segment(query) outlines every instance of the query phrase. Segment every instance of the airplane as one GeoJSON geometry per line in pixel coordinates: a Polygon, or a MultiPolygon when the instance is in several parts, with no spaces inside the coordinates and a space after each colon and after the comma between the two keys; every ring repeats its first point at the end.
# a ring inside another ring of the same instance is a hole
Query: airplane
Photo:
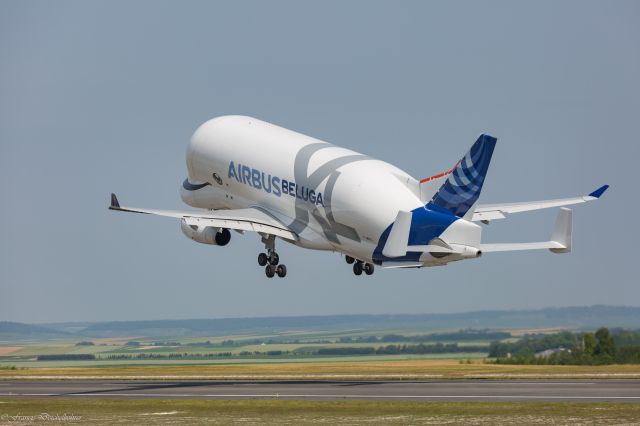
{"type": "Polygon", "coordinates": [[[123,207],[112,193],[110,210],[180,218],[182,232],[189,238],[203,244],[226,246],[231,240],[231,229],[241,234],[249,231],[258,233],[265,248],[256,259],[268,278],[286,276],[287,268],[280,261],[275,245],[277,239],[308,249],[340,252],[357,276],[374,274],[374,265],[386,268],[415,268],[446,265],[450,262],[477,258],[488,252],[547,249],[554,253],[569,253],[572,245],[572,210],[565,206],[596,200],[609,188],[607,184],[584,196],[538,201],[483,205],[478,203],[497,139],[486,134],[480,135],[465,156],[447,171],[419,180],[389,163],[248,116],[222,116],[207,121],[196,130],[190,141],[186,156],[188,174],[180,189],[183,202],[201,211],[176,211],[123,207]],[[541,242],[488,244],[481,241],[483,225],[519,212],[560,207],[550,240],[541,242]]]}

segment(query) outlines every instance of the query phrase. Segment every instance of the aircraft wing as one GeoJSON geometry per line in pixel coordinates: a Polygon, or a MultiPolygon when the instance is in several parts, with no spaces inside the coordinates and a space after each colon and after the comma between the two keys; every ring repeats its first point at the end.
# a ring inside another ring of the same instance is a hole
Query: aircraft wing
{"type": "Polygon", "coordinates": [[[298,236],[265,210],[255,207],[243,209],[210,211],[210,212],[162,210],[125,207],[120,205],[118,200],[115,194],[111,194],[111,201],[110,210],[145,214],[176,218],[184,220],[189,225],[209,226],[213,227],[230,229],[240,231],[250,231],[277,236],[288,240],[297,241],[298,236]]]}
{"type": "Polygon", "coordinates": [[[570,198],[514,203],[496,204],[478,205],[473,214],[472,221],[488,221],[505,218],[505,214],[509,214],[542,209],[555,207],[559,207],[591,201],[597,199],[608,189],[609,185],[604,185],[588,195],[570,198]]]}

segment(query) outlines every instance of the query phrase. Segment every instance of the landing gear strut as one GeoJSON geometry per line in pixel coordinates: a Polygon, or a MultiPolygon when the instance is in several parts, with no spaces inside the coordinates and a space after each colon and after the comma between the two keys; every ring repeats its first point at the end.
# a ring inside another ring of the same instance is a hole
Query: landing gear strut
{"type": "Polygon", "coordinates": [[[286,266],[283,264],[279,264],[279,256],[275,250],[275,236],[270,235],[268,236],[263,236],[262,241],[265,245],[266,253],[260,253],[258,256],[258,264],[261,266],[265,266],[265,275],[269,278],[273,278],[276,274],[282,278],[286,276],[287,270],[286,266]]]}

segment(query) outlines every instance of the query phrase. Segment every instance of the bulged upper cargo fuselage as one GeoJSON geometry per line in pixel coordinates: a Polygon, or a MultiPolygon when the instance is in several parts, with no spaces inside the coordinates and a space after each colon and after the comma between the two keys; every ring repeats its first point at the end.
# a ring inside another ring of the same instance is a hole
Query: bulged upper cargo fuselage
{"type": "Polygon", "coordinates": [[[180,193],[184,202],[194,207],[212,209],[237,209],[260,205],[300,236],[298,244],[304,247],[345,252],[358,259],[372,262],[375,250],[383,233],[395,219],[399,209],[409,211],[425,207],[419,192],[419,183],[407,173],[389,163],[253,118],[241,116],[224,116],[207,121],[194,133],[187,151],[188,185],[211,183],[195,191],[183,186],[180,193]]]}

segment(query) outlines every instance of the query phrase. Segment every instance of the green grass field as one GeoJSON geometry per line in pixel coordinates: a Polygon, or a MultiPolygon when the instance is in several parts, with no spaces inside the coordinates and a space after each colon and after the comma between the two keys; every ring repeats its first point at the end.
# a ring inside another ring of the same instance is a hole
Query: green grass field
{"type": "MultiPolygon", "coordinates": [[[[258,335],[174,338],[170,337],[157,338],[149,337],[121,337],[106,339],[94,339],[95,344],[87,346],[76,346],[77,341],[62,340],[58,341],[38,341],[9,343],[0,346],[0,367],[14,366],[19,369],[32,368],[80,367],[84,368],[130,366],[250,364],[261,363],[327,362],[392,361],[404,360],[477,359],[483,358],[486,354],[481,352],[466,352],[423,354],[324,356],[320,356],[312,353],[321,348],[362,347],[376,347],[385,346],[390,343],[376,342],[355,342],[343,343],[336,340],[343,336],[357,337],[359,333],[353,330],[341,332],[292,332],[276,335],[258,335]],[[83,361],[74,360],[38,361],[38,355],[65,355],[67,354],[93,354],[99,359],[83,361]],[[166,358],[142,359],[137,358],[138,354],[155,355],[164,355],[166,358]],[[178,342],[179,345],[153,345],[154,341],[165,342],[178,342]],[[283,355],[264,356],[268,351],[284,351],[283,355]],[[168,354],[189,354],[183,358],[168,358],[168,354]],[[107,359],[111,356],[132,356],[132,359],[107,359]],[[277,339],[299,340],[295,343],[280,343],[277,339]],[[126,345],[129,340],[141,341],[139,346],[126,345]],[[234,356],[215,356],[218,353],[230,353],[234,356]],[[221,344],[225,341],[233,340],[235,344],[221,344]],[[255,344],[255,341],[272,343],[255,344]],[[214,356],[201,357],[206,354],[214,356]],[[259,351],[262,355],[254,355],[259,351]]],[[[459,341],[460,348],[470,345],[488,347],[489,341],[459,341]]],[[[397,345],[416,343],[400,341],[391,343],[397,345]]]]}
{"type": "Polygon", "coordinates": [[[191,365],[175,362],[169,365],[148,365],[140,364],[111,366],[73,367],[61,367],[54,362],[52,367],[7,369],[0,367],[0,379],[23,378],[43,378],[62,379],[71,377],[98,378],[120,377],[152,379],[182,378],[221,379],[227,378],[294,379],[384,379],[420,379],[431,378],[454,379],[477,378],[569,378],[640,378],[640,365],[569,366],[561,365],[521,365],[491,364],[475,361],[470,364],[449,359],[375,360],[370,360],[355,361],[343,359],[311,362],[234,363],[199,365],[191,365]]]}
{"type": "Polygon", "coordinates": [[[508,425],[513,424],[570,424],[575,425],[636,424],[640,418],[640,404],[584,403],[498,403],[462,402],[409,402],[323,401],[248,400],[236,401],[180,400],[155,400],[72,399],[68,398],[52,399],[6,399],[0,399],[0,424],[51,424],[54,416],[67,416],[66,421],[56,421],[52,423],[101,425],[120,424],[159,424],[176,425],[240,423],[250,425],[266,424],[291,425],[322,423],[336,425],[373,424],[466,424],[508,425]]]}
{"type": "MultiPolygon", "coordinates": [[[[323,356],[311,353],[322,347],[377,347],[389,344],[382,342],[339,342],[340,337],[382,336],[388,334],[412,335],[416,330],[369,330],[313,331],[294,330],[276,334],[272,333],[202,337],[158,337],[124,336],[90,339],[95,345],[77,347],[76,343],[85,338],[45,341],[7,341],[0,345],[0,378],[23,377],[65,377],[69,376],[92,377],[182,377],[212,379],[236,376],[247,378],[337,378],[386,379],[437,378],[458,379],[462,378],[577,377],[640,377],[640,365],[576,366],[497,365],[484,362],[485,352],[462,352],[423,354],[323,356]],[[48,354],[94,354],[101,359],[81,361],[77,360],[37,361],[37,356],[48,354]],[[189,354],[187,358],[136,359],[137,354],[164,355],[172,353],[189,354]],[[196,358],[197,354],[213,354],[230,351],[234,356],[196,358]],[[255,350],[264,353],[271,351],[289,351],[287,355],[254,355],[255,350]],[[133,359],[109,360],[108,355],[133,355],[133,359]],[[154,342],[179,342],[175,346],[153,345],[154,342]],[[125,345],[132,340],[141,342],[139,346],[125,345]],[[306,354],[300,355],[294,351],[306,349],[306,354]],[[225,341],[233,340],[233,345],[221,344],[225,341]],[[259,345],[255,342],[273,342],[259,345]],[[250,354],[238,356],[241,351],[250,354]]],[[[441,343],[457,343],[463,351],[466,345],[489,346],[490,339],[441,343]]],[[[397,346],[416,342],[392,342],[397,346]]]]}
{"type": "Polygon", "coordinates": [[[459,353],[453,354],[409,355],[344,356],[322,357],[298,357],[294,356],[284,357],[255,357],[199,359],[170,360],[172,359],[123,360],[57,361],[15,360],[0,362],[0,367],[15,367],[19,369],[27,368],[31,369],[71,367],[92,368],[141,366],[174,366],[189,365],[198,366],[239,364],[237,365],[264,364],[311,363],[362,362],[374,361],[378,362],[414,360],[445,360],[458,362],[458,360],[483,360],[483,354],[473,353],[459,353]]]}

